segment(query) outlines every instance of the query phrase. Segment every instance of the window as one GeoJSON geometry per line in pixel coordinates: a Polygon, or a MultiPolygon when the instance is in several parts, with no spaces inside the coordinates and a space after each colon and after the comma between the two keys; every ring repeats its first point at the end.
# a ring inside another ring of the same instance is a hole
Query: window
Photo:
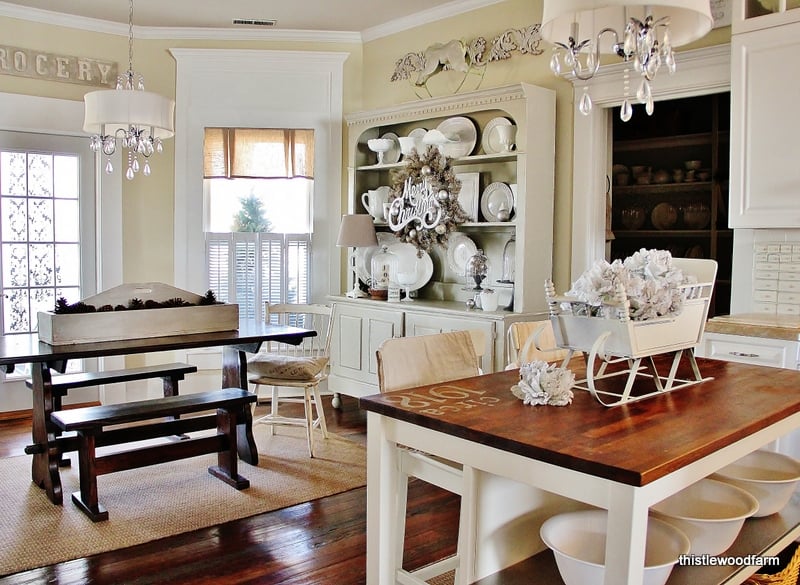
{"type": "MultiPolygon", "coordinates": [[[[84,138],[17,132],[0,131],[0,329],[4,335],[36,333],[38,311],[52,310],[58,296],[74,302],[95,293],[95,236],[93,186],[94,157],[88,149],[84,138]]],[[[28,366],[16,369],[6,380],[27,376],[28,366]]],[[[68,364],[69,371],[74,371],[89,366],[76,359],[68,364]]]]}
{"type": "Polygon", "coordinates": [[[241,318],[262,320],[264,303],[309,302],[311,286],[310,269],[312,246],[313,157],[314,149],[313,130],[277,129],[237,129],[207,128],[205,132],[204,163],[205,220],[208,285],[220,301],[238,303],[241,318]]]}
{"type": "Polygon", "coordinates": [[[0,153],[0,246],[2,250],[0,257],[0,288],[3,296],[2,327],[3,334],[31,333],[37,330],[37,310],[52,310],[58,297],[64,297],[73,303],[81,298],[81,274],[79,192],[79,157],[74,154],[62,154],[2,149],[0,153]]]}

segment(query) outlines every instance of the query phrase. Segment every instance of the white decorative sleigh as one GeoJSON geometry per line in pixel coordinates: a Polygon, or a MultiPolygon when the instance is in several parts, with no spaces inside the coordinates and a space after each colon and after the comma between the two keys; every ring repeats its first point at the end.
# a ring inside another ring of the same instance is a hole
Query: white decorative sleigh
{"type": "Polygon", "coordinates": [[[553,331],[557,345],[570,351],[562,364],[565,368],[576,351],[585,353],[587,378],[575,382],[574,388],[588,390],[603,406],[614,406],[654,396],[706,380],[701,376],[692,350],[701,341],[708,313],[717,267],[715,260],[675,258],[672,262],[673,266],[694,277],[695,282],[680,287],[684,299],[682,311],[675,315],[639,321],[629,319],[629,304],[624,290],[621,285],[614,302],[606,304],[603,308],[608,317],[577,315],[575,309],[584,303],[568,296],[556,296],[552,282],[547,280],[545,288],[553,331]],[[668,375],[659,374],[652,356],[673,352],[673,358],[668,375]],[[653,391],[631,393],[637,378],[652,378],[654,387],[653,391]],[[680,378],[676,375],[683,355],[688,359],[693,377],[680,378]],[[615,377],[625,378],[624,385],[604,384],[601,390],[595,382],[615,377]],[[607,372],[607,366],[622,363],[623,367],[607,372]]]}

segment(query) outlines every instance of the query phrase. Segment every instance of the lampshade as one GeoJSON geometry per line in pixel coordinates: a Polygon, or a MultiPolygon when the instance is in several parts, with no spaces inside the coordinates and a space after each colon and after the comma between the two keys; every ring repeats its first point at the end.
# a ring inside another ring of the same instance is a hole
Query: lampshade
{"type": "MultiPolygon", "coordinates": [[[[578,37],[574,40],[594,39],[603,28],[610,28],[622,34],[630,18],[635,18],[643,22],[648,13],[656,20],[669,16],[671,44],[677,47],[699,39],[711,30],[713,21],[708,0],[606,0],[545,0],[541,28],[541,37],[550,42],[565,42],[570,36],[573,22],[578,22],[578,37]]],[[[615,53],[612,49],[613,39],[610,34],[601,38],[600,53],[615,53]]]]}
{"type": "Polygon", "coordinates": [[[146,91],[119,89],[91,91],[84,96],[85,108],[84,131],[94,134],[113,136],[120,129],[127,132],[131,126],[148,129],[152,138],[166,139],[174,136],[174,116],[175,102],[158,94],[146,91]]]}
{"type": "Polygon", "coordinates": [[[351,214],[342,216],[337,242],[337,247],[364,247],[377,246],[378,244],[376,233],[373,220],[370,215],[362,214],[351,214]]]}

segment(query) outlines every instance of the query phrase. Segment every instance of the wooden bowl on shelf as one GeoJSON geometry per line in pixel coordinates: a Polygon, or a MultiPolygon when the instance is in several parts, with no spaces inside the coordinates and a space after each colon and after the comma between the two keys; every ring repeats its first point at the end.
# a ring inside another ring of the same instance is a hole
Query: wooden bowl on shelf
{"type": "Polygon", "coordinates": [[[622,225],[628,230],[638,230],[644,225],[646,218],[646,213],[644,209],[640,207],[633,207],[629,208],[622,209],[620,216],[622,225]]]}
{"type": "Polygon", "coordinates": [[[652,211],[650,218],[654,228],[658,230],[665,230],[670,229],[676,224],[678,217],[678,211],[671,203],[663,202],[655,206],[652,211]]]}
{"type": "Polygon", "coordinates": [[[709,225],[711,217],[711,211],[707,205],[699,203],[694,203],[687,206],[683,209],[683,221],[686,227],[690,229],[704,229],[709,225]]]}

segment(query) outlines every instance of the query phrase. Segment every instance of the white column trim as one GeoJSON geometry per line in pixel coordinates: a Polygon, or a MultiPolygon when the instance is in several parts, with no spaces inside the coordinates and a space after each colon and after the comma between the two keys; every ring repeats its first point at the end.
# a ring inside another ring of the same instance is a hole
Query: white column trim
{"type": "Polygon", "coordinates": [[[176,286],[192,290],[203,290],[207,286],[202,219],[202,151],[203,129],[208,126],[314,128],[318,141],[315,151],[314,250],[312,265],[313,274],[324,276],[313,280],[312,299],[319,301],[332,292],[340,290],[340,272],[335,241],[341,214],[343,98],[343,65],[349,54],[337,52],[206,49],[170,49],[177,63],[176,99],[175,170],[174,281],[176,286]],[[313,86],[314,100],[300,99],[313,86]],[[199,92],[199,80],[224,80],[217,83],[207,82],[199,92]]]}

